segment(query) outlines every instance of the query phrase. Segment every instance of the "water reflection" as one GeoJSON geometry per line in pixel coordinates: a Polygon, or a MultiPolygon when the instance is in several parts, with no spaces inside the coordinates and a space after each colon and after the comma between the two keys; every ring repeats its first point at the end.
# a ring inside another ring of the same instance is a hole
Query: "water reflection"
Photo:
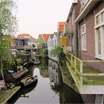
{"type": "Polygon", "coordinates": [[[51,60],[48,60],[48,70],[49,78],[52,83],[53,81],[55,85],[60,85],[61,83],[61,76],[59,68],[57,63],[51,60]]]}
{"type": "Polygon", "coordinates": [[[37,80],[36,83],[32,84],[31,86],[27,86],[27,87],[22,86],[18,93],[16,93],[15,97],[14,95],[12,99],[10,99],[8,103],[15,103],[18,99],[22,98],[22,99],[26,98],[25,99],[27,98],[28,100],[29,96],[28,93],[35,89],[36,86],[38,82],[37,80]]]}
{"type": "Polygon", "coordinates": [[[17,104],[22,103],[26,104],[26,103],[30,104],[31,103],[53,103],[57,104],[61,103],[65,104],[66,103],[82,103],[82,100],[79,94],[76,93],[71,89],[62,83],[61,74],[57,63],[51,60],[48,60],[48,62],[43,61],[39,66],[29,66],[29,74],[34,75],[32,76],[37,75],[38,77],[38,82],[36,84],[32,84],[32,85],[26,87],[22,87],[20,91],[9,101],[9,103],[13,103],[17,104]]]}
{"type": "Polygon", "coordinates": [[[61,103],[65,104],[68,103],[66,104],[72,103],[70,104],[75,103],[83,103],[81,96],[75,92],[70,88],[63,83],[62,82],[61,74],[59,68],[58,64],[55,62],[51,60],[48,60],[48,70],[50,81],[54,83],[51,83],[51,87],[54,92],[55,90],[55,93],[59,95],[60,104],[61,103]]]}

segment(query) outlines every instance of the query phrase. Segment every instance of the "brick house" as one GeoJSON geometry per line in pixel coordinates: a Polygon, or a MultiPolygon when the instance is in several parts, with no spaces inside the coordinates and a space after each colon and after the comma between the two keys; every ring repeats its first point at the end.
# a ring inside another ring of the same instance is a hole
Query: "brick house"
{"type": "MultiPolygon", "coordinates": [[[[79,39],[78,38],[79,43],[79,46],[80,56],[82,60],[104,60],[104,1],[100,0],[87,0],[83,6],[81,2],[81,11],[79,15],[76,19],[75,21],[77,25],[78,23],[78,33],[79,39]]],[[[87,63],[96,69],[101,70],[99,71],[104,72],[104,63],[102,62],[94,63],[95,62],[91,63],[87,63]]]]}
{"type": "Polygon", "coordinates": [[[80,0],[74,0],[73,2],[70,10],[67,18],[66,22],[65,26],[66,24],[65,28],[66,26],[66,33],[65,31],[63,35],[67,37],[68,41],[67,50],[68,51],[72,53],[76,56],[78,55],[78,43],[77,45],[78,41],[78,33],[77,35],[78,31],[78,27],[76,23],[74,22],[78,15],[79,15],[81,7],[81,3],[80,0]]]}

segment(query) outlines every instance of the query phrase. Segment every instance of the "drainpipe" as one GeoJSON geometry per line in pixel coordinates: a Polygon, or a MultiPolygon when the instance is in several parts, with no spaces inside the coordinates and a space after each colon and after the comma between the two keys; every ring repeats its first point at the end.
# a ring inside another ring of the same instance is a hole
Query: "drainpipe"
{"type": "Polygon", "coordinates": [[[81,58],[80,45],[80,27],[78,22],[78,57],[81,58]]]}
{"type": "Polygon", "coordinates": [[[73,52],[76,57],[77,53],[76,50],[77,52],[76,47],[76,43],[77,45],[76,40],[76,30],[75,25],[76,27],[74,20],[75,22],[75,8],[73,8],[73,16],[72,16],[74,24],[73,22],[73,34],[74,32],[73,36],[74,42],[73,48],[73,52]]]}

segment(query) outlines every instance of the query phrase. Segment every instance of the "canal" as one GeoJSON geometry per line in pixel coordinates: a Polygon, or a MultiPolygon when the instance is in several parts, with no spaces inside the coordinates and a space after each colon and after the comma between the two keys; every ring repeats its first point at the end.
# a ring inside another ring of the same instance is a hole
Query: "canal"
{"type": "Polygon", "coordinates": [[[39,103],[53,103],[57,104],[64,103],[62,104],[69,103],[83,103],[83,102],[80,95],[76,93],[70,88],[68,87],[64,84],[63,84],[61,75],[60,71],[58,67],[58,64],[50,60],[46,61],[42,61],[42,62],[39,66],[33,65],[29,65],[28,69],[29,69],[28,75],[29,74],[30,74],[34,76],[34,75],[38,75],[38,81],[36,83],[29,86],[25,87],[22,86],[22,87],[19,92],[15,93],[17,94],[13,96],[12,99],[9,100],[8,103],[22,104],[39,103]]]}

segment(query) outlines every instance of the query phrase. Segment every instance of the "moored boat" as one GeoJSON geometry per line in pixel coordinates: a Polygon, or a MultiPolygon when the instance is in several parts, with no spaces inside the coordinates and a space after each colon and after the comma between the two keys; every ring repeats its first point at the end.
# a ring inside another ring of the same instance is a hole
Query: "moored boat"
{"type": "Polygon", "coordinates": [[[32,63],[36,64],[40,64],[40,60],[38,59],[34,59],[34,62],[32,63]]]}
{"type": "Polygon", "coordinates": [[[33,77],[30,75],[27,76],[21,80],[21,83],[25,86],[27,86],[31,84],[36,82],[37,80],[37,75],[33,76],[33,77]]]}

